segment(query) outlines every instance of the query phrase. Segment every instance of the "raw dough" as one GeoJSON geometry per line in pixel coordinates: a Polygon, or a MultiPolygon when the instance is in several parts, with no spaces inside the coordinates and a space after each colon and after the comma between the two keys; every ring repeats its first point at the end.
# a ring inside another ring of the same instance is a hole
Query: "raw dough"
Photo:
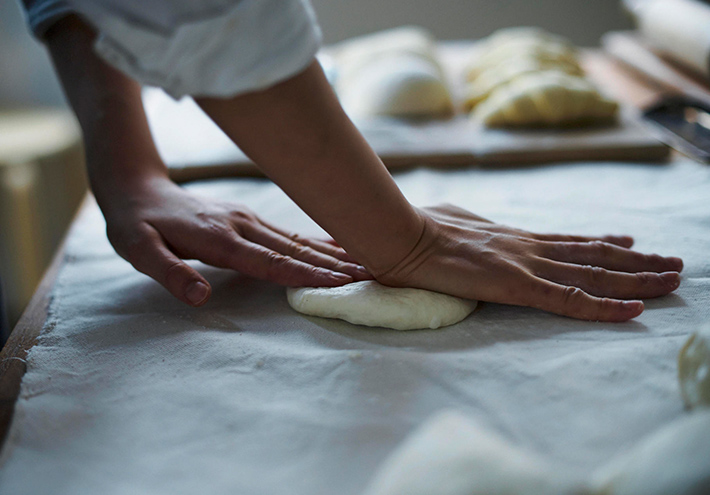
{"type": "Polygon", "coordinates": [[[402,27],[348,40],[335,47],[331,54],[335,63],[337,73],[335,88],[343,106],[350,115],[357,117],[385,116],[414,118],[447,116],[453,114],[453,102],[443,71],[438,61],[434,39],[427,31],[416,27],[402,27]]]}
{"type": "Polygon", "coordinates": [[[520,27],[504,29],[497,31],[483,41],[477,56],[467,69],[467,78],[471,81],[475,79],[483,72],[514,59],[522,59],[535,60],[550,65],[556,65],[574,67],[579,70],[577,51],[569,41],[561,37],[537,28],[520,27]]]}
{"type": "Polygon", "coordinates": [[[680,352],[678,359],[678,371],[681,394],[686,404],[689,408],[700,406],[710,406],[710,324],[707,324],[691,336],[680,352]]]}
{"type": "Polygon", "coordinates": [[[410,288],[395,288],[384,286],[374,281],[361,281],[339,287],[303,288],[287,288],[288,303],[297,311],[308,315],[341,319],[354,324],[376,327],[392,328],[397,330],[434,329],[460,322],[476,308],[476,302],[426,290],[410,288]]]}
{"type": "Polygon", "coordinates": [[[555,70],[548,70],[523,75],[492,91],[489,97],[478,105],[472,114],[475,119],[491,127],[510,126],[567,126],[609,121],[615,119],[619,104],[602,96],[591,83],[580,77],[574,76],[555,70]]]}
{"type": "Polygon", "coordinates": [[[543,461],[513,446],[455,411],[445,411],[428,420],[404,441],[388,458],[366,492],[366,495],[551,495],[572,493],[573,484],[560,472],[556,472],[543,461]]]}
{"type": "Polygon", "coordinates": [[[595,492],[601,495],[705,495],[710,494],[710,411],[701,411],[677,420],[644,439],[629,452],[615,458],[593,475],[595,492]]]}
{"type": "Polygon", "coordinates": [[[492,67],[482,72],[472,81],[467,86],[464,104],[464,108],[469,111],[482,101],[488,98],[495,89],[509,83],[515,79],[526,74],[534,73],[546,70],[556,69],[571,75],[582,75],[581,69],[576,65],[571,65],[561,64],[523,57],[515,57],[507,62],[492,67]]]}
{"type": "Polygon", "coordinates": [[[412,434],[390,455],[374,478],[364,495],[635,495],[710,495],[710,410],[703,410],[679,419],[643,439],[629,451],[614,458],[592,474],[589,480],[571,476],[558,466],[553,466],[539,456],[522,450],[481,427],[456,411],[445,411],[428,420],[412,434]]]}

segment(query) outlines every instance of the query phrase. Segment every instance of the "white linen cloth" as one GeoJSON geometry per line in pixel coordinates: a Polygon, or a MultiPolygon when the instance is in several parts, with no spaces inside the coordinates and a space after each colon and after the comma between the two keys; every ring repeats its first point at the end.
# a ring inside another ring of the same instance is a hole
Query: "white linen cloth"
{"type": "MultiPolygon", "coordinates": [[[[80,219],[68,243],[67,259],[56,286],[49,319],[36,346],[31,350],[12,429],[0,459],[0,494],[178,494],[359,495],[381,462],[412,429],[441,408],[455,408],[509,441],[579,474],[588,474],[609,458],[663,425],[685,414],[677,385],[676,356],[687,335],[710,316],[710,168],[685,160],[666,165],[583,163],[516,169],[415,170],[395,177],[405,193],[417,205],[450,201],[497,221],[532,230],[589,234],[624,233],[636,236],[638,250],[680,256],[685,260],[684,280],[675,294],[646,302],[646,311],[633,322],[618,324],[577,321],[526,308],[485,303],[462,323],[439,330],[404,332],[380,330],[299,315],[289,308],[283,288],[223,270],[201,267],[214,287],[213,299],[202,309],[188,308],[114,254],[104,236],[102,219],[94,206],[80,219]]],[[[321,232],[276,186],[261,180],[223,180],[192,185],[196,193],[245,203],[269,221],[309,235],[321,232]]]]}
{"type": "Polygon", "coordinates": [[[266,88],[290,77],[305,69],[313,59],[321,44],[322,36],[309,0],[66,0],[67,4],[85,17],[100,32],[95,45],[96,52],[113,65],[141,83],[160,87],[176,99],[185,95],[223,97],[266,88]]]}

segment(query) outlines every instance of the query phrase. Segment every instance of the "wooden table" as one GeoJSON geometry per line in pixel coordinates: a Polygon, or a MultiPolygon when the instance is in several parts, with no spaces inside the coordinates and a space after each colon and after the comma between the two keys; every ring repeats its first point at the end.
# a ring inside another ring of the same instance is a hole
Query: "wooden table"
{"type": "MultiPolygon", "coordinates": [[[[45,274],[31,301],[12,332],[8,341],[0,354],[0,444],[4,443],[12,419],[14,406],[20,391],[21,380],[26,370],[26,356],[28,351],[34,344],[46,320],[53,285],[64,262],[64,243],[63,243],[45,274]]],[[[658,87],[650,81],[639,76],[637,72],[620,62],[601,55],[591,58],[589,66],[590,77],[601,82],[613,91],[618,99],[636,106],[644,105],[658,95],[658,87]]],[[[93,201],[86,198],[81,209],[86,209],[93,201]]]]}

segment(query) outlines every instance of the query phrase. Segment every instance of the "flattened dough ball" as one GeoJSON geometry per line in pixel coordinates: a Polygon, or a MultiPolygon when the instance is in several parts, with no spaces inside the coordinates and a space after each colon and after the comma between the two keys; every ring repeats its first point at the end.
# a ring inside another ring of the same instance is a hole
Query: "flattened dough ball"
{"type": "Polygon", "coordinates": [[[710,407],[710,324],[707,324],[691,336],[680,352],[678,360],[678,369],[681,394],[686,405],[690,408],[701,406],[710,407]]]}
{"type": "Polygon", "coordinates": [[[477,302],[426,290],[411,288],[395,288],[382,285],[375,281],[361,281],[338,287],[305,288],[287,288],[288,301],[292,308],[301,313],[320,317],[342,319],[353,324],[402,330],[433,329],[454,324],[462,320],[475,309],[477,302]]]}

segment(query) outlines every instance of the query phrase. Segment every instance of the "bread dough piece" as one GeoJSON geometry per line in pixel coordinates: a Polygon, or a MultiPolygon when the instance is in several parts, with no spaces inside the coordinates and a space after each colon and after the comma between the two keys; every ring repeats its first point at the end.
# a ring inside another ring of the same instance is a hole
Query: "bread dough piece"
{"type": "Polygon", "coordinates": [[[682,418],[670,424],[643,440],[629,452],[613,459],[605,466],[594,473],[592,486],[599,495],[706,495],[710,493],[710,411],[700,411],[682,418]]]}
{"type": "Polygon", "coordinates": [[[462,320],[476,308],[477,302],[421,289],[387,287],[375,281],[361,281],[338,287],[305,288],[287,288],[287,296],[290,306],[297,311],[308,315],[341,319],[354,324],[400,330],[433,329],[454,324],[462,320]]]}
{"type": "Polygon", "coordinates": [[[550,70],[523,75],[494,90],[489,97],[477,106],[472,114],[475,119],[491,127],[516,126],[542,127],[547,126],[567,126],[607,122],[615,119],[619,104],[602,96],[593,85],[584,79],[557,71],[550,70]]]}
{"type": "Polygon", "coordinates": [[[523,59],[534,60],[544,63],[548,66],[555,66],[563,69],[568,72],[577,71],[581,72],[576,49],[570,42],[563,38],[536,28],[511,28],[498,31],[484,41],[475,60],[467,69],[467,80],[473,80],[486,70],[493,68],[512,59],[523,59]]]}
{"type": "Polygon", "coordinates": [[[494,90],[524,75],[552,69],[556,69],[571,75],[582,75],[582,69],[577,64],[563,64],[523,57],[515,57],[507,61],[494,66],[483,71],[467,86],[464,103],[464,108],[468,111],[472,110],[479,103],[487,99],[494,90]]]}
{"type": "Polygon", "coordinates": [[[680,352],[678,359],[678,371],[681,394],[687,407],[692,408],[700,406],[710,407],[710,325],[706,325],[690,337],[680,352]]]}
{"type": "Polygon", "coordinates": [[[336,47],[332,53],[338,73],[335,83],[335,88],[343,106],[350,115],[357,117],[385,116],[411,118],[436,117],[450,116],[453,112],[452,97],[436,55],[434,40],[424,29],[413,27],[403,27],[349,40],[336,47]]]}
{"type": "Polygon", "coordinates": [[[556,472],[543,461],[515,447],[456,412],[447,410],[438,414],[423,424],[412,434],[389,456],[365,493],[369,495],[549,495],[572,493],[573,483],[560,471],[556,472]]]}

